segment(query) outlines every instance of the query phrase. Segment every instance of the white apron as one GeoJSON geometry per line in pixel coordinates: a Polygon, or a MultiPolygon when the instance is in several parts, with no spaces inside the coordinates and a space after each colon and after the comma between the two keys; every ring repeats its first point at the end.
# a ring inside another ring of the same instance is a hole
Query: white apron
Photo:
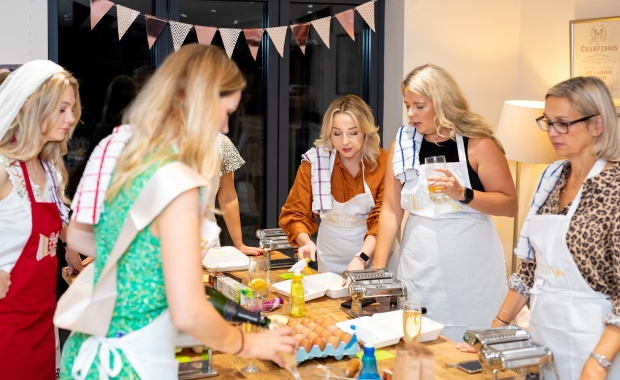
{"type": "MultiPolygon", "coordinates": [[[[343,272],[354,257],[362,248],[367,230],[366,220],[375,205],[373,196],[365,181],[364,174],[364,164],[362,160],[362,173],[365,192],[357,195],[345,203],[339,203],[332,197],[332,209],[322,215],[317,238],[318,272],[331,272],[339,274],[343,272]]],[[[330,173],[333,172],[336,153],[333,153],[330,158],[330,173]]]]}
{"type": "MultiPolygon", "coordinates": [[[[467,329],[487,328],[499,309],[507,293],[504,253],[499,237],[490,216],[479,212],[462,203],[450,199],[441,203],[432,202],[428,193],[425,164],[418,169],[418,175],[405,183],[401,192],[401,207],[410,213],[403,233],[397,277],[407,285],[408,299],[420,301],[422,306],[427,307],[427,317],[445,325],[441,334],[459,343],[467,329]]],[[[459,163],[446,163],[447,167],[462,186],[471,188],[464,145],[462,136],[456,135],[459,158],[459,163]]]]}
{"type": "MultiPolygon", "coordinates": [[[[529,238],[535,253],[536,266],[534,287],[530,290],[531,300],[530,334],[533,340],[545,345],[553,352],[560,378],[564,380],[578,379],[589,354],[593,352],[605,329],[603,319],[612,309],[612,305],[607,296],[591,288],[581,274],[567,246],[566,235],[572,218],[579,204],[582,192],[583,184],[571,205],[567,215],[534,215],[530,217],[529,238]]],[[[620,360],[615,358],[607,379],[620,379],[620,360]]],[[[590,178],[600,173],[606,164],[605,160],[598,160],[586,178],[590,178]]],[[[552,367],[544,369],[544,379],[556,379],[552,367]]]]}

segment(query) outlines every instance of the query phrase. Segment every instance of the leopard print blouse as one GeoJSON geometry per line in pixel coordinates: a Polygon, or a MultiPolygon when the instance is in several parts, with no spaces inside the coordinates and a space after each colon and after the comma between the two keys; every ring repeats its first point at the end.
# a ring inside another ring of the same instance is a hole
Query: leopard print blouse
{"type": "MultiPolygon", "coordinates": [[[[609,296],[613,306],[612,312],[605,319],[606,323],[620,327],[620,163],[616,163],[607,170],[585,181],[581,200],[572,218],[566,238],[568,247],[581,274],[591,288],[609,296]]],[[[570,203],[562,209],[558,210],[560,192],[566,184],[570,169],[570,162],[564,165],[559,179],[545,202],[538,211],[537,215],[546,215],[551,214],[566,215],[570,207],[570,203]]],[[[535,261],[529,262],[523,261],[517,274],[513,274],[509,282],[510,288],[529,298],[529,290],[534,284],[535,261]]]]}
{"type": "Polygon", "coordinates": [[[227,136],[220,133],[218,137],[220,143],[221,157],[222,158],[221,165],[219,173],[219,177],[229,173],[235,171],[245,164],[245,162],[232,142],[227,136]]]}

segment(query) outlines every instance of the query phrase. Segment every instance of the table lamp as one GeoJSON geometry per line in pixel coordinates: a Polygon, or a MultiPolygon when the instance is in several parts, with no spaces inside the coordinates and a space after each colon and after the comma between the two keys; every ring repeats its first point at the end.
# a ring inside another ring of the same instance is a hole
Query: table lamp
{"type": "MultiPolygon", "coordinates": [[[[540,164],[548,164],[560,159],[555,153],[546,133],[539,128],[535,119],[543,115],[544,102],[540,101],[509,100],[505,101],[498,126],[495,134],[502,144],[506,153],[506,158],[516,162],[516,170],[515,181],[517,196],[520,197],[520,189],[521,163],[540,164]]],[[[511,274],[516,271],[516,258],[514,254],[519,235],[519,213],[515,218],[513,234],[513,248],[511,264],[511,274]]]]}

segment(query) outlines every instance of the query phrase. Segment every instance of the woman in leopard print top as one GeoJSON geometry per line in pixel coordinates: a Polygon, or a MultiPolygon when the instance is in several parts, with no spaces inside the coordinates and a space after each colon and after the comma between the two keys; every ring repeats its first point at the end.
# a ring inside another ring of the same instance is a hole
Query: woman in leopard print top
{"type": "MultiPolygon", "coordinates": [[[[620,130],[612,99],[604,83],[596,77],[578,77],[559,83],[547,92],[544,115],[537,120],[541,129],[545,130],[558,155],[569,160],[554,163],[544,173],[531,209],[521,231],[517,255],[525,259],[517,274],[513,274],[509,282],[510,290],[492,325],[497,327],[506,325],[528,301],[531,309],[530,332],[532,339],[552,349],[561,379],[620,379],[620,359],[611,364],[620,349],[620,186],[620,130]]],[[[550,369],[544,378],[556,378],[550,369]]]]}

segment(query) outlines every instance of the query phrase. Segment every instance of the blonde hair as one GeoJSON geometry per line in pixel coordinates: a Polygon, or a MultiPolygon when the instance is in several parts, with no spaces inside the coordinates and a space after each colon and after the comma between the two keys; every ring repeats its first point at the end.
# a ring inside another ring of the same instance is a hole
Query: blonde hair
{"type": "Polygon", "coordinates": [[[178,160],[190,166],[204,177],[210,179],[219,172],[220,158],[218,147],[218,137],[219,102],[220,98],[245,89],[246,82],[237,65],[224,54],[219,47],[189,44],[167,58],[143,88],[134,102],[124,116],[123,122],[132,125],[134,129],[133,135],[119,157],[113,182],[106,194],[107,201],[114,198],[124,186],[128,185],[141,173],[154,163],[172,159],[178,160]]]}
{"type": "Polygon", "coordinates": [[[334,116],[338,113],[347,113],[352,117],[357,127],[365,136],[362,148],[362,156],[368,160],[371,165],[371,171],[377,167],[377,159],[380,155],[380,137],[378,133],[379,128],[375,124],[373,115],[368,105],[362,99],[355,95],[350,94],[338,98],[332,102],[325,113],[319,138],[314,143],[315,147],[327,149],[332,152],[333,148],[331,137],[334,116]]]}
{"type": "Polygon", "coordinates": [[[68,177],[62,157],[67,153],[67,142],[71,137],[75,128],[81,117],[81,106],[78,81],[67,71],[62,71],[53,75],[34,91],[25,104],[20,110],[5,134],[0,140],[0,153],[12,159],[20,161],[26,161],[35,157],[54,166],[55,170],[62,176],[61,180],[57,185],[58,194],[64,203],[70,203],[69,199],[64,195],[64,190],[68,177]],[[74,90],[75,102],[73,111],[75,120],[65,138],[61,141],[54,141],[44,142],[43,135],[54,127],[60,115],[59,111],[61,107],[62,99],[65,91],[69,86],[74,90]]]}
{"type": "Polygon", "coordinates": [[[483,117],[471,111],[468,102],[453,77],[443,68],[431,64],[427,64],[414,69],[406,76],[401,85],[402,94],[407,90],[427,98],[431,100],[435,111],[435,125],[439,136],[455,140],[457,134],[470,138],[482,138],[487,137],[493,140],[504,154],[505,153],[501,144],[496,138],[490,125],[485,121],[483,117]],[[442,128],[449,130],[449,135],[445,136],[440,133],[442,128]]]}
{"type": "Polygon", "coordinates": [[[594,139],[593,152],[597,158],[601,158],[610,161],[620,161],[620,136],[618,120],[613,101],[608,89],[604,82],[596,77],[590,76],[588,77],[576,77],[559,83],[552,87],[547,93],[545,98],[551,96],[568,99],[577,110],[584,116],[597,115],[601,116],[603,123],[603,129],[601,134],[594,139]]]}

